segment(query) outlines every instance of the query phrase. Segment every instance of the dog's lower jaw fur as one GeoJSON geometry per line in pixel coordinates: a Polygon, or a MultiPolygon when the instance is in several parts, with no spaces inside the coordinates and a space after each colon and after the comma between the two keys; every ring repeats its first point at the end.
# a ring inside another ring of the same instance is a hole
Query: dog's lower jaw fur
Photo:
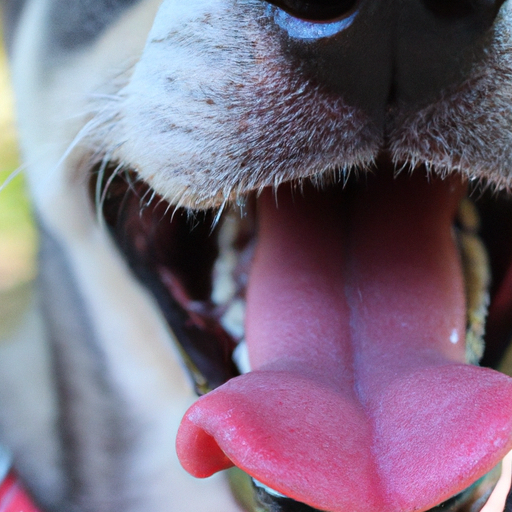
{"type": "MultiPolygon", "coordinates": [[[[194,480],[183,471],[175,455],[174,440],[183,413],[195,398],[172,341],[173,336],[148,291],[134,279],[127,265],[96,218],[87,192],[91,159],[95,153],[137,167],[142,177],[173,203],[193,207],[217,206],[250,189],[271,185],[326,168],[324,157],[275,167],[275,174],[265,175],[263,165],[276,165],[282,131],[271,140],[265,137],[268,126],[260,125],[257,140],[272,147],[276,154],[259,164],[247,151],[247,172],[221,161],[216,172],[202,175],[187,170],[205,170],[203,147],[211,132],[221,155],[227,156],[238,129],[245,144],[255,135],[245,128],[251,106],[243,103],[259,89],[231,96],[245,79],[256,84],[258,70],[234,69],[235,81],[227,73],[230,62],[219,49],[218,83],[210,83],[210,75],[199,77],[206,56],[198,54],[195,62],[187,42],[196,37],[212,42],[217,33],[208,22],[220,20],[233,5],[216,0],[191,2],[191,7],[168,1],[142,0],[125,11],[90,46],[68,53],[64,50],[47,51],[50,40],[44,20],[51,14],[51,0],[27,1],[13,48],[13,77],[17,95],[21,142],[37,219],[41,227],[41,276],[38,297],[45,320],[35,311],[19,333],[1,347],[0,367],[14,368],[13,358],[20,357],[22,372],[17,381],[27,379],[22,364],[31,343],[36,351],[52,354],[52,361],[42,356],[31,374],[40,379],[23,396],[36,417],[29,422],[17,416],[18,406],[1,395],[0,411],[6,418],[0,431],[13,451],[18,468],[43,506],[49,510],[122,511],[240,512],[222,476],[205,481],[194,480]],[[181,62],[169,62],[185,91],[180,99],[190,100],[190,111],[178,102],[161,106],[161,96],[146,94],[154,86],[174,95],[172,79],[160,73],[167,40],[183,38],[181,62]],[[211,114],[212,109],[225,107],[232,98],[238,107],[237,127],[229,124],[229,115],[211,114]],[[186,68],[201,83],[196,91],[183,73],[186,68]],[[186,27],[182,35],[168,28],[165,21],[186,27]],[[7,423],[25,425],[23,439],[7,423]],[[195,23],[204,33],[186,33],[195,23]],[[170,129],[178,119],[184,124],[170,129]],[[196,18],[188,12],[197,9],[196,18]],[[160,80],[156,86],[149,79],[160,80]]],[[[475,124],[461,134],[476,145],[458,146],[449,154],[456,132],[445,139],[414,140],[413,134],[442,128],[450,101],[421,115],[406,117],[409,123],[393,130],[396,160],[428,161],[436,141],[449,147],[432,165],[469,174],[470,167],[484,176],[487,155],[479,159],[490,141],[499,140],[495,151],[504,185],[511,179],[504,173],[511,160],[504,155],[512,137],[503,125],[510,120],[510,84],[501,98],[483,98],[485,112],[495,112],[482,130],[475,124]],[[410,140],[409,152],[398,150],[402,139],[410,140]],[[488,129],[501,124],[499,133],[488,129]]],[[[379,130],[364,119],[366,115],[341,104],[351,122],[337,120],[340,137],[331,139],[325,153],[344,143],[343,160],[331,162],[330,167],[367,166],[380,148],[379,130]]],[[[267,84],[258,84],[268,95],[280,79],[290,88],[280,55],[272,60],[267,84]]],[[[508,43],[507,25],[503,21],[495,33],[496,43],[488,58],[493,62],[508,43]]],[[[252,34],[234,40],[253,43],[252,51],[271,55],[278,50],[252,34]]],[[[492,80],[505,88],[506,56],[492,80]]],[[[309,92],[328,109],[328,100],[316,91],[309,92]]],[[[468,104],[472,98],[469,89],[459,96],[468,104]]],[[[474,81],[484,90],[492,85],[483,79],[474,81]]],[[[501,17],[511,18],[510,7],[504,6],[501,17]]],[[[306,138],[297,128],[297,141],[306,138]]],[[[215,57],[215,51],[204,49],[206,55],[215,57]]],[[[235,13],[230,27],[236,28],[235,13]]]]}

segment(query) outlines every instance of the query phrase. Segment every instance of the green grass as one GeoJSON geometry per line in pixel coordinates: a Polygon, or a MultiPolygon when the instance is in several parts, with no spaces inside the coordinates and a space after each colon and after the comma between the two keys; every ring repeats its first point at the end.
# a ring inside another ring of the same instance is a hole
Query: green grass
{"type": "Polygon", "coordinates": [[[33,274],[36,245],[35,231],[31,216],[29,203],[26,193],[22,174],[18,173],[4,188],[1,185],[10,179],[19,167],[19,160],[13,111],[13,102],[12,93],[10,89],[6,58],[0,47],[0,193],[0,291],[31,278],[33,274]]]}

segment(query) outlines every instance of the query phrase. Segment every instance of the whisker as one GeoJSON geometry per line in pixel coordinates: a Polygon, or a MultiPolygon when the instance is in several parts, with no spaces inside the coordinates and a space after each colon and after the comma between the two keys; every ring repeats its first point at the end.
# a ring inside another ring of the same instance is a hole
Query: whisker
{"type": "Polygon", "coordinates": [[[99,224],[103,226],[103,214],[102,216],[103,203],[102,199],[104,198],[102,187],[105,174],[105,171],[110,160],[110,155],[105,155],[102,160],[97,174],[98,174],[96,181],[95,194],[95,198],[96,214],[99,224]]]}
{"type": "Polygon", "coordinates": [[[24,164],[23,164],[10,173],[9,174],[9,175],[0,186],[0,193],[18,176],[26,169],[26,165],[24,164]]]}
{"type": "MultiPolygon", "coordinates": [[[[118,164],[117,166],[111,174],[106,182],[101,195],[99,206],[101,212],[103,209],[104,204],[107,195],[108,189],[111,185],[113,181],[119,174],[119,172],[123,166],[121,165],[123,164],[118,164]]],[[[103,176],[99,176],[98,182],[103,180],[103,176]]]]}

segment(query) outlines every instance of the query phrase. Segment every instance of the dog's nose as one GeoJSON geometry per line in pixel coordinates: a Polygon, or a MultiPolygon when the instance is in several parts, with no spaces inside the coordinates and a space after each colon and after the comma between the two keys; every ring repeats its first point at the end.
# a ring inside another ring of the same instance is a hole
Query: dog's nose
{"type": "Polygon", "coordinates": [[[299,69],[320,86],[342,97],[348,102],[369,112],[372,116],[383,119],[390,106],[398,103],[415,109],[436,99],[448,88],[456,86],[466,79],[478,63],[484,59],[487,46],[491,40],[493,24],[505,0],[267,0],[274,5],[276,23],[288,33],[284,49],[294,62],[294,69],[299,69]]]}
{"type": "Polygon", "coordinates": [[[392,39],[391,60],[395,70],[392,79],[392,92],[400,102],[414,106],[434,100],[445,90],[461,83],[475,70],[475,66],[485,58],[486,49],[492,38],[492,26],[504,0],[399,0],[396,4],[397,13],[394,28],[389,25],[394,35],[392,39]]]}
{"type": "Polygon", "coordinates": [[[358,0],[297,0],[269,0],[269,3],[273,4],[299,19],[304,19],[312,21],[328,22],[339,18],[346,15],[356,7],[358,0]]]}

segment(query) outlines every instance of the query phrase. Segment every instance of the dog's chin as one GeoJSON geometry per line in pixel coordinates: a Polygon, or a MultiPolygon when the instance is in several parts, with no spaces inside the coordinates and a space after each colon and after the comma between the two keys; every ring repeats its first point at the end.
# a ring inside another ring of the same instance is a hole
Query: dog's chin
{"type": "Polygon", "coordinates": [[[255,480],[249,501],[255,510],[287,511],[326,510],[334,512],[356,509],[363,502],[368,512],[403,510],[464,510],[484,504],[500,473],[500,462],[512,446],[512,385],[508,377],[483,366],[498,367],[511,329],[512,298],[510,276],[512,203],[505,195],[467,181],[458,173],[442,176],[426,166],[395,166],[382,154],[373,168],[349,176],[308,178],[250,191],[221,207],[187,209],[169,203],[133,170],[116,162],[98,164],[91,176],[91,200],[135,275],[153,294],[178,342],[198,395],[205,395],[185,414],[176,445],[183,467],[200,478],[236,465],[255,480]]]}

